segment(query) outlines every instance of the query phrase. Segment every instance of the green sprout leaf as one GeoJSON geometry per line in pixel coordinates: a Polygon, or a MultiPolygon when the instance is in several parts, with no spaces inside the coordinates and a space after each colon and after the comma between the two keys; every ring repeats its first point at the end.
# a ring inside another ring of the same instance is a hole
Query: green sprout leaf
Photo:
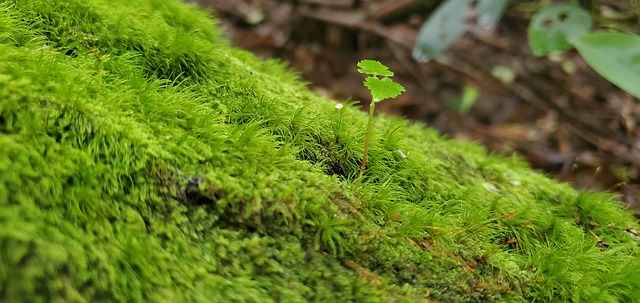
{"type": "Polygon", "coordinates": [[[368,120],[365,140],[363,160],[360,170],[361,177],[367,163],[367,158],[375,108],[375,104],[385,99],[394,98],[405,91],[404,87],[389,78],[395,74],[389,70],[388,67],[377,61],[373,60],[362,60],[357,64],[359,73],[371,75],[365,78],[364,85],[371,91],[372,99],[369,109],[369,120],[368,120]]]}
{"type": "Polygon", "coordinates": [[[390,77],[395,74],[389,70],[389,68],[378,61],[372,60],[362,60],[356,65],[359,67],[358,72],[365,74],[368,74],[376,76],[390,77]]]}
{"type": "Polygon", "coordinates": [[[367,77],[364,82],[364,84],[370,91],[374,102],[379,102],[385,99],[395,98],[403,92],[405,91],[404,87],[390,79],[385,77],[381,79],[374,77],[367,77]]]}

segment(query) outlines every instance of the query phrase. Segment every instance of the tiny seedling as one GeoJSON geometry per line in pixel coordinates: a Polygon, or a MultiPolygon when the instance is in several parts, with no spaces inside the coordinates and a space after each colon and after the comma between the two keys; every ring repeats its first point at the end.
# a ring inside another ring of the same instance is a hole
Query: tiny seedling
{"type": "Polygon", "coordinates": [[[378,61],[372,60],[362,60],[356,65],[359,67],[358,72],[368,75],[363,82],[364,86],[368,88],[372,96],[372,100],[370,105],[369,116],[366,133],[364,151],[363,161],[359,171],[362,173],[366,167],[367,163],[367,156],[369,147],[371,130],[372,126],[375,107],[376,103],[386,99],[395,98],[403,92],[405,91],[404,87],[390,79],[394,74],[389,68],[378,61]]]}

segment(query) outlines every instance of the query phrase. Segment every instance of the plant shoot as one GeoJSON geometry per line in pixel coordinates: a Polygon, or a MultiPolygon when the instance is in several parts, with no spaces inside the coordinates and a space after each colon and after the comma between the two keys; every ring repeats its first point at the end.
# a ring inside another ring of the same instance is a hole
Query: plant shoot
{"type": "Polygon", "coordinates": [[[403,86],[393,81],[391,78],[394,74],[389,68],[378,61],[372,60],[362,60],[356,65],[359,67],[358,72],[368,75],[365,79],[363,83],[369,90],[372,96],[372,100],[370,104],[369,116],[366,133],[363,160],[360,170],[361,174],[367,166],[367,157],[370,141],[370,136],[375,108],[376,103],[386,99],[395,98],[406,90],[403,86]]]}

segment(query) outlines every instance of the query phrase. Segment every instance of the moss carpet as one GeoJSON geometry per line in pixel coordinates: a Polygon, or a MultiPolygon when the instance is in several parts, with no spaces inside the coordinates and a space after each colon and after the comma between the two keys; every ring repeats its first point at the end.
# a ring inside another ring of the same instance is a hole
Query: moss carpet
{"type": "Polygon", "coordinates": [[[379,116],[375,123],[368,168],[361,177],[358,172],[362,157],[366,116],[350,103],[338,110],[336,101],[316,97],[281,62],[261,60],[228,44],[206,12],[174,0],[68,0],[64,1],[0,0],[0,302],[558,302],[640,302],[640,249],[635,220],[606,194],[577,191],[531,170],[520,159],[488,154],[479,146],[449,141],[426,127],[398,118],[379,116]]]}

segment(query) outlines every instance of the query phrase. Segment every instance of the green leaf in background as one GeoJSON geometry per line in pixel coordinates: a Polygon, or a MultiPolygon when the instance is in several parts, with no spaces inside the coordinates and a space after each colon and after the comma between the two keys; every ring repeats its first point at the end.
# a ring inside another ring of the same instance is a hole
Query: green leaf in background
{"type": "Polygon", "coordinates": [[[480,92],[478,88],[474,86],[465,86],[463,93],[461,97],[453,101],[451,105],[457,111],[464,114],[468,113],[480,96],[480,92]]]}
{"type": "Polygon", "coordinates": [[[573,45],[589,65],[597,72],[606,79],[635,97],[640,99],[640,37],[636,35],[631,34],[607,32],[597,32],[584,35],[572,42],[573,45]]]}
{"type": "Polygon", "coordinates": [[[442,3],[423,25],[417,37],[416,43],[413,50],[413,56],[418,62],[425,63],[437,56],[447,49],[466,32],[465,20],[471,0],[449,0],[442,3]]]}
{"type": "Polygon", "coordinates": [[[476,8],[478,17],[477,18],[477,24],[484,28],[488,28],[493,26],[499,21],[503,14],[507,6],[508,0],[479,0],[476,8]]]}
{"type": "Polygon", "coordinates": [[[395,74],[389,70],[389,68],[378,61],[372,60],[362,60],[356,65],[359,67],[358,72],[365,74],[371,74],[369,75],[379,76],[390,77],[395,74]]]}
{"type": "Polygon", "coordinates": [[[553,51],[563,51],[571,48],[571,41],[579,38],[590,30],[592,25],[591,17],[585,10],[577,6],[565,4],[547,6],[534,15],[530,24],[528,32],[529,42],[534,54],[537,56],[545,55],[553,51]]]}
{"type": "Polygon", "coordinates": [[[405,91],[403,86],[386,77],[381,79],[374,77],[367,77],[364,82],[364,85],[371,91],[372,97],[374,102],[379,102],[385,99],[395,98],[403,92],[405,91]]]}
{"type": "Polygon", "coordinates": [[[495,25],[501,17],[509,0],[447,0],[442,3],[424,23],[418,35],[413,51],[413,56],[418,62],[425,63],[439,55],[446,50],[462,36],[467,29],[466,22],[469,16],[470,8],[475,7],[477,15],[477,21],[480,26],[484,28],[488,28],[495,25]]]}

